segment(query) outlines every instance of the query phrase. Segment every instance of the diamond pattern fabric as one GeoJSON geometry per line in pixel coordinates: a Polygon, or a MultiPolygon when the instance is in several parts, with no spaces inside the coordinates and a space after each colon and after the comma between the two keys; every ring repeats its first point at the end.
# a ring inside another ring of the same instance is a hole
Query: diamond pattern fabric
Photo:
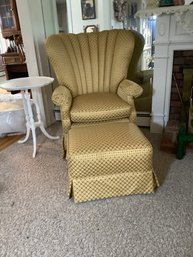
{"type": "Polygon", "coordinates": [[[71,110],[71,120],[74,122],[95,122],[101,120],[99,121],[113,120],[127,118],[130,114],[131,108],[128,108],[128,104],[115,94],[109,93],[95,93],[91,94],[88,94],[75,97],[73,103],[71,110]]]}
{"type": "Polygon", "coordinates": [[[67,145],[67,157],[69,184],[69,194],[72,193],[74,197],[75,202],[79,202],[96,199],[130,194],[137,193],[148,193],[153,192],[155,187],[158,186],[158,182],[154,173],[152,165],[152,158],[153,150],[151,145],[136,125],[128,122],[115,122],[113,123],[100,124],[89,126],[84,126],[74,127],[69,131],[67,145]]]}
{"type": "Polygon", "coordinates": [[[129,64],[131,60],[134,48],[135,40],[133,33],[131,31],[117,30],[113,30],[109,31],[104,31],[97,33],[91,33],[69,34],[62,33],[50,36],[46,42],[46,47],[48,55],[54,69],[60,85],[65,85],[72,93],[73,97],[84,94],[95,92],[107,92],[116,93],[119,83],[126,78],[129,64]]]}

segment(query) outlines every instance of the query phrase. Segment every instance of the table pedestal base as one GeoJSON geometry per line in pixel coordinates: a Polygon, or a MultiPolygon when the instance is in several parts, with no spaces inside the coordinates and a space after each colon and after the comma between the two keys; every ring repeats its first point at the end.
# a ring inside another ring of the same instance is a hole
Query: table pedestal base
{"type": "Polygon", "coordinates": [[[30,95],[28,92],[28,90],[26,90],[22,92],[22,96],[24,107],[25,116],[26,120],[26,127],[27,129],[25,138],[23,140],[19,140],[18,143],[25,143],[28,139],[30,134],[30,130],[32,131],[33,147],[33,153],[32,157],[35,158],[37,150],[36,133],[36,128],[39,127],[43,134],[50,139],[59,139],[59,137],[57,135],[56,137],[49,135],[45,129],[42,120],[41,122],[41,117],[38,103],[32,99],[30,99],[30,95]],[[34,117],[32,109],[32,102],[35,106],[35,108],[37,116],[37,121],[34,120],[34,117]]]}

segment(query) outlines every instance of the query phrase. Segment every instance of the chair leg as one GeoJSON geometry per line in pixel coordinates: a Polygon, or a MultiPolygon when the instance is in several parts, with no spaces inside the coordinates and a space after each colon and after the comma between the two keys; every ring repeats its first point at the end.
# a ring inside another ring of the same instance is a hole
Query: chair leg
{"type": "Polygon", "coordinates": [[[66,150],[64,148],[63,153],[63,158],[66,159],[66,150]]]}
{"type": "Polygon", "coordinates": [[[63,136],[63,158],[66,159],[66,145],[65,136],[63,136]]]}

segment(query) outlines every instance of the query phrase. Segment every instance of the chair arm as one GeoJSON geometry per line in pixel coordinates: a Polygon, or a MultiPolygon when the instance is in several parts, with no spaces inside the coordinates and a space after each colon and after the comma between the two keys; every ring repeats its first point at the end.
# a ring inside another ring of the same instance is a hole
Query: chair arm
{"type": "Polygon", "coordinates": [[[58,87],[54,89],[54,91],[52,95],[52,100],[54,104],[61,107],[66,109],[70,109],[72,102],[72,96],[70,91],[67,87],[63,86],[58,86],[58,87]]]}
{"type": "Polygon", "coordinates": [[[52,99],[53,103],[59,106],[60,106],[61,118],[63,128],[64,132],[64,142],[66,148],[66,136],[65,136],[68,132],[71,126],[70,111],[70,110],[72,103],[72,96],[70,91],[67,87],[63,86],[58,86],[54,91],[52,95],[52,99]]]}
{"type": "Polygon", "coordinates": [[[123,100],[128,101],[128,97],[131,98],[136,98],[140,96],[142,94],[143,90],[141,86],[140,86],[136,83],[132,81],[126,79],[122,81],[119,86],[118,89],[117,93],[123,100]]]}

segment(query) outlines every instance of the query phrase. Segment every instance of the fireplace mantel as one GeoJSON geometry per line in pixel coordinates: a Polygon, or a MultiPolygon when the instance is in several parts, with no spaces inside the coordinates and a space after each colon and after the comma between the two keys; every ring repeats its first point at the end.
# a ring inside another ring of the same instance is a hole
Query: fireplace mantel
{"type": "Polygon", "coordinates": [[[183,6],[161,7],[158,8],[142,10],[137,12],[136,16],[145,17],[157,15],[156,24],[156,36],[154,45],[155,45],[154,65],[153,84],[152,109],[151,114],[150,127],[150,131],[154,133],[161,133],[166,126],[169,119],[170,99],[171,91],[171,87],[173,67],[173,61],[174,51],[181,50],[193,50],[193,5],[185,5],[183,6]]]}
{"type": "Polygon", "coordinates": [[[180,5],[176,6],[162,7],[153,8],[149,8],[142,10],[137,11],[137,13],[135,15],[136,17],[143,18],[149,17],[154,15],[159,16],[163,14],[171,14],[175,13],[182,14],[185,12],[189,11],[192,12],[193,10],[193,5],[180,5]]]}
{"type": "Polygon", "coordinates": [[[153,16],[168,15],[175,14],[176,18],[177,21],[180,22],[180,23],[184,29],[184,30],[193,35],[193,5],[181,5],[177,6],[162,7],[154,8],[149,8],[142,10],[137,11],[137,12],[135,15],[135,17],[142,18],[147,18],[153,16]]]}

